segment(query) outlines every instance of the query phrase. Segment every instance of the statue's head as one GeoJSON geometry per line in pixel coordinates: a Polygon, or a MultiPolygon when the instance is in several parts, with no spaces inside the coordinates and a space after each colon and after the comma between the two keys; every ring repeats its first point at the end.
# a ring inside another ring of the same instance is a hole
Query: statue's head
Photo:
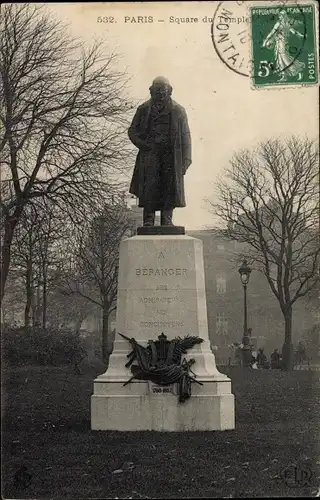
{"type": "Polygon", "coordinates": [[[159,76],[154,79],[150,88],[149,87],[151,97],[153,101],[159,102],[164,101],[170,98],[173,89],[169,82],[165,77],[159,76]]]}
{"type": "Polygon", "coordinates": [[[288,15],[286,11],[287,10],[281,9],[279,13],[279,20],[280,22],[284,22],[284,23],[289,21],[288,15]]]}

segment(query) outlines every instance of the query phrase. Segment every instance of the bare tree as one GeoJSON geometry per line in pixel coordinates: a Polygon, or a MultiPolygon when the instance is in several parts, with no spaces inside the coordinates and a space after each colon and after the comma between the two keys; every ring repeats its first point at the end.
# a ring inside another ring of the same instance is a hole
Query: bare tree
{"type": "Polygon", "coordinates": [[[33,211],[30,214],[26,209],[16,229],[12,245],[12,271],[14,271],[15,278],[19,278],[23,286],[25,293],[24,326],[28,328],[31,324],[31,313],[34,320],[35,306],[35,292],[38,279],[37,272],[37,246],[40,236],[40,231],[39,214],[33,211]]]}
{"type": "Polygon", "coordinates": [[[47,323],[48,293],[49,293],[51,284],[55,282],[55,276],[63,260],[64,256],[59,253],[59,242],[61,245],[61,238],[63,241],[62,232],[63,230],[62,221],[58,219],[53,211],[47,210],[46,211],[42,220],[40,236],[38,243],[39,281],[39,286],[41,286],[42,296],[42,308],[42,326],[45,330],[47,323]]]}
{"type": "Polygon", "coordinates": [[[23,284],[25,291],[25,327],[31,326],[31,320],[33,326],[42,324],[42,328],[46,328],[47,318],[48,295],[53,286],[59,286],[56,277],[64,263],[68,258],[64,246],[66,239],[68,227],[60,212],[54,205],[50,205],[45,200],[40,203],[26,207],[16,229],[12,244],[12,268],[16,277],[20,276],[20,280],[23,284]]]}
{"type": "Polygon", "coordinates": [[[273,293],[278,301],[284,318],[284,333],[283,356],[285,368],[291,370],[293,358],[292,331],[292,307],[295,302],[310,292],[319,280],[319,234],[316,226],[319,221],[319,208],[318,185],[319,181],[318,148],[312,140],[293,137],[284,141],[270,140],[262,143],[253,151],[245,150],[235,154],[228,169],[224,171],[223,177],[217,185],[217,202],[207,200],[209,209],[221,222],[220,233],[227,237],[246,244],[246,255],[265,276],[273,293]]]}
{"type": "Polygon", "coordinates": [[[2,299],[9,269],[13,236],[18,223],[26,207],[38,200],[46,198],[65,211],[65,215],[79,221],[85,216],[90,207],[102,206],[104,199],[118,187],[120,174],[125,171],[132,151],[126,137],[127,118],[126,112],[128,107],[124,95],[125,75],[115,70],[116,54],[107,54],[99,42],[88,48],[78,41],[68,37],[66,26],[53,20],[46,12],[46,6],[27,4],[6,4],[1,7],[0,71],[1,121],[0,149],[2,157],[2,191],[1,212],[4,230],[2,248],[1,293],[2,299]]]}
{"type": "Polygon", "coordinates": [[[116,307],[119,250],[120,241],[126,236],[131,236],[133,229],[133,224],[128,211],[121,205],[116,205],[107,208],[99,215],[94,218],[90,227],[82,226],[77,236],[77,244],[74,250],[75,268],[75,273],[66,290],[66,294],[75,293],[101,308],[102,312],[102,349],[103,359],[107,360],[110,353],[108,351],[109,317],[111,313],[116,307]]]}

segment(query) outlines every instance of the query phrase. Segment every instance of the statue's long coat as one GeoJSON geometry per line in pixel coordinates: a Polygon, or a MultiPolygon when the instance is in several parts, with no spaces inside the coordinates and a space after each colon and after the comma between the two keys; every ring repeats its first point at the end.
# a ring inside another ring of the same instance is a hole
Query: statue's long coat
{"type": "MultiPolygon", "coordinates": [[[[188,166],[191,162],[191,139],[186,112],[182,106],[172,100],[171,125],[171,144],[173,144],[173,150],[174,162],[173,166],[174,184],[174,197],[172,207],[182,207],[186,206],[184,187],[184,175],[188,166]]],[[[129,192],[143,200],[144,178],[144,172],[148,165],[147,163],[148,153],[144,150],[143,145],[147,137],[147,130],[151,107],[151,99],[138,107],[128,132],[129,137],[132,142],[139,150],[136,160],[135,166],[129,192]]]]}

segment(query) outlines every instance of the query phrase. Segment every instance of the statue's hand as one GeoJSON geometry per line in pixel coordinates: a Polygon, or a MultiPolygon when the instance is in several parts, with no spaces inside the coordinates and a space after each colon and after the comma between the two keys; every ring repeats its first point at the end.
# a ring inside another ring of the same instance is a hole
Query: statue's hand
{"type": "Polygon", "coordinates": [[[163,135],[156,135],[154,139],[155,144],[162,145],[164,145],[168,143],[168,139],[167,136],[163,135]]]}
{"type": "Polygon", "coordinates": [[[150,151],[152,148],[152,141],[149,139],[147,139],[143,142],[142,149],[146,151],[150,151]]]}

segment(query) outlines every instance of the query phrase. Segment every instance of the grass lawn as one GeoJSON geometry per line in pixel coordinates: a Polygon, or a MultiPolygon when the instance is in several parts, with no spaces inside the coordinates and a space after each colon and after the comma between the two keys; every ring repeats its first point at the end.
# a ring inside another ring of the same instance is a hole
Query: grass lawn
{"type": "Polygon", "coordinates": [[[104,370],[100,367],[87,367],[82,375],[76,375],[68,368],[40,367],[22,367],[15,369],[2,369],[2,498],[58,498],[62,500],[74,498],[174,498],[198,497],[217,498],[300,496],[315,497],[320,484],[319,423],[319,397],[320,393],[319,372],[297,371],[290,374],[276,371],[245,371],[235,368],[224,371],[231,375],[236,402],[236,430],[219,432],[162,433],[148,432],[130,433],[90,431],[90,398],[93,378],[104,370]],[[15,474],[24,465],[32,478],[27,486],[15,480],[15,474]],[[126,462],[134,462],[135,469],[116,473],[126,462]],[[296,481],[288,473],[297,471],[296,481]],[[308,479],[308,470],[313,475],[308,479]]]}

